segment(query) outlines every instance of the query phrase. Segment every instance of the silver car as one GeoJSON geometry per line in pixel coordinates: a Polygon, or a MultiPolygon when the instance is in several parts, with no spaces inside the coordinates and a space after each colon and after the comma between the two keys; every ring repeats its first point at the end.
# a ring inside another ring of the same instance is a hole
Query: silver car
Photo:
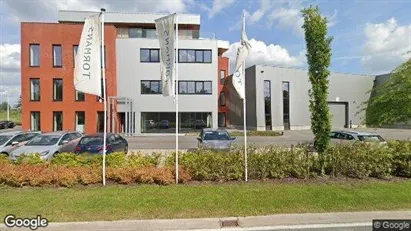
{"type": "Polygon", "coordinates": [[[25,145],[11,152],[9,157],[13,161],[17,160],[20,155],[24,155],[36,153],[40,154],[44,160],[50,160],[59,153],[66,152],[74,152],[75,147],[79,141],[82,136],[79,132],[61,131],[57,132],[46,133],[35,137],[31,140],[25,145]]]}
{"type": "Polygon", "coordinates": [[[10,132],[0,133],[0,154],[3,154],[9,156],[10,153],[14,150],[24,145],[30,140],[34,137],[39,135],[42,133],[40,132],[29,132],[13,131],[15,132],[10,132]]]}
{"type": "Polygon", "coordinates": [[[227,150],[231,148],[232,142],[235,138],[236,137],[231,137],[227,131],[223,129],[219,129],[215,130],[208,128],[204,128],[201,132],[199,137],[197,138],[198,142],[198,148],[208,149],[219,150],[227,150]]]}

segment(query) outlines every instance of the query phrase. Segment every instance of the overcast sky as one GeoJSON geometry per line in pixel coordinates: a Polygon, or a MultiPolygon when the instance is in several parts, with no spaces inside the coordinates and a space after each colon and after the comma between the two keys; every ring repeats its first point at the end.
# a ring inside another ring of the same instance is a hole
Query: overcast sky
{"type": "Polygon", "coordinates": [[[247,61],[247,66],[258,64],[270,64],[280,66],[306,68],[305,49],[305,43],[301,26],[303,21],[300,12],[301,8],[314,4],[319,4],[322,14],[329,18],[329,35],[334,37],[332,45],[332,71],[365,74],[375,74],[386,73],[410,57],[404,53],[411,48],[411,0],[362,0],[358,1],[342,0],[326,1],[322,0],[208,0],[74,0],[0,0],[0,102],[5,100],[6,91],[10,93],[12,101],[16,101],[20,93],[20,21],[40,21],[57,22],[57,10],[98,10],[103,7],[108,11],[127,12],[169,12],[192,13],[201,15],[201,37],[213,37],[214,32],[218,39],[227,40],[232,44],[226,54],[234,62],[236,49],[240,36],[241,19],[242,9],[246,11],[247,20],[246,29],[252,48],[252,52],[247,61]]]}

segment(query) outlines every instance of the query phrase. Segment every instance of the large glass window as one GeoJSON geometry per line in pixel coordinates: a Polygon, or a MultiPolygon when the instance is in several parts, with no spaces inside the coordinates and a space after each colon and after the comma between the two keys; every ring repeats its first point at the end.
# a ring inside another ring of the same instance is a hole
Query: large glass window
{"type": "Polygon", "coordinates": [[[159,49],[140,49],[140,62],[159,62],[159,49]]]}
{"type": "Polygon", "coordinates": [[[185,49],[179,49],[179,63],[210,63],[212,62],[211,58],[211,54],[212,54],[211,50],[205,50],[185,49]]]}
{"type": "Polygon", "coordinates": [[[157,38],[157,33],[156,29],[143,29],[143,37],[146,38],[157,38]]]}
{"type": "Polygon", "coordinates": [[[142,38],[143,36],[143,32],[142,28],[129,28],[128,32],[129,38],[142,38]]]}
{"type": "Polygon", "coordinates": [[[76,90],[76,95],[75,100],[78,101],[85,101],[85,94],[83,92],[77,91],[76,90]]]}
{"type": "Polygon", "coordinates": [[[83,111],[79,111],[75,112],[75,126],[76,124],[75,130],[82,133],[84,132],[85,124],[85,112],[83,111]]]}
{"type": "MultiPolygon", "coordinates": [[[[174,133],[176,128],[175,117],[175,112],[141,112],[141,131],[144,133],[174,133]]],[[[212,128],[212,112],[179,112],[179,132],[199,131],[203,128],[212,128]]]]}
{"type": "Polygon", "coordinates": [[[289,82],[284,82],[282,83],[283,99],[283,117],[284,129],[286,130],[290,130],[290,91],[290,86],[289,82]]]}
{"type": "Polygon", "coordinates": [[[141,83],[141,94],[162,94],[162,92],[161,81],[157,80],[142,80],[141,83]]]}
{"type": "Polygon", "coordinates": [[[225,70],[220,70],[220,84],[223,85],[224,85],[225,82],[226,72],[225,70]]]}
{"type": "Polygon", "coordinates": [[[34,111],[30,113],[30,127],[31,131],[39,131],[41,130],[40,121],[40,112],[36,111],[34,111]]]}
{"type": "Polygon", "coordinates": [[[30,67],[39,67],[40,65],[40,45],[38,44],[30,44],[30,67]]]}
{"type": "Polygon", "coordinates": [[[220,94],[220,106],[225,106],[226,104],[226,99],[225,94],[226,93],[222,92],[220,94]]]}
{"type": "Polygon", "coordinates": [[[271,83],[269,80],[265,80],[264,83],[264,96],[265,114],[265,119],[266,129],[268,130],[272,130],[272,122],[271,103],[271,83]]]}
{"type": "Polygon", "coordinates": [[[53,79],[53,101],[62,101],[63,99],[63,80],[61,79],[53,79]]]}
{"type": "Polygon", "coordinates": [[[60,45],[52,45],[53,55],[53,66],[56,67],[62,67],[62,46],[60,45]]]}
{"type": "Polygon", "coordinates": [[[56,112],[53,112],[53,131],[59,131],[63,130],[63,113],[60,111],[56,112]]]}
{"type": "Polygon", "coordinates": [[[75,67],[76,58],[78,50],[78,45],[73,45],[73,67],[75,67]]]}
{"type": "Polygon", "coordinates": [[[179,81],[179,94],[212,94],[212,81],[179,81]]]}
{"type": "Polygon", "coordinates": [[[30,81],[30,100],[33,101],[40,101],[40,79],[36,78],[31,78],[30,81]]]}

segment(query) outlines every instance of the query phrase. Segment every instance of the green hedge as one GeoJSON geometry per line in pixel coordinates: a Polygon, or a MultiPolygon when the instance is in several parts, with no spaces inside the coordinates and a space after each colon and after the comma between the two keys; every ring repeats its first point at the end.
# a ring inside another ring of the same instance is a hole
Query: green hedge
{"type": "MultiPolygon", "coordinates": [[[[26,185],[38,186],[46,184],[56,184],[62,186],[71,186],[77,184],[86,184],[101,183],[101,175],[102,155],[77,155],[70,153],[61,153],[49,162],[44,162],[39,155],[21,156],[15,163],[11,163],[6,156],[0,155],[0,183],[17,186],[26,185]]],[[[385,145],[380,145],[365,143],[341,144],[330,147],[326,153],[326,175],[333,177],[341,177],[362,178],[373,177],[385,179],[396,176],[401,177],[411,177],[411,141],[393,141],[385,145]]],[[[312,151],[310,146],[303,144],[292,148],[287,148],[279,146],[267,146],[262,148],[248,147],[248,167],[249,179],[257,180],[291,178],[307,178],[319,176],[319,164],[318,155],[312,151]]],[[[186,182],[190,180],[205,181],[239,181],[244,179],[244,150],[240,147],[235,147],[229,152],[218,152],[206,150],[198,150],[186,153],[180,153],[179,162],[181,182],[186,182]]],[[[108,179],[118,183],[126,184],[133,183],[149,183],[168,184],[173,182],[175,154],[171,154],[165,159],[164,164],[160,164],[162,156],[156,153],[149,156],[140,154],[128,155],[121,153],[107,154],[106,161],[108,179]]]]}

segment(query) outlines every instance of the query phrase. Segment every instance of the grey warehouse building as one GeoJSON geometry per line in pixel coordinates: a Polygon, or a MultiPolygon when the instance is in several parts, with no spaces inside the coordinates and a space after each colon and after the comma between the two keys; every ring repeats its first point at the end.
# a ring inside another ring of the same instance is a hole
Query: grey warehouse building
{"type": "MultiPolygon", "coordinates": [[[[307,70],[277,67],[266,65],[255,65],[246,69],[245,85],[246,87],[246,103],[247,129],[256,130],[295,130],[310,129],[311,125],[311,121],[309,107],[309,89],[311,89],[307,70]]],[[[359,106],[364,102],[368,100],[371,94],[369,92],[373,87],[377,77],[369,75],[360,75],[341,73],[331,73],[329,77],[329,93],[328,102],[332,116],[332,125],[333,129],[348,127],[359,127],[365,116],[365,112],[361,112],[359,106]]],[[[243,128],[243,118],[242,101],[233,87],[231,81],[226,85],[227,91],[227,104],[229,109],[228,118],[231,128],[243,128]]]]}

